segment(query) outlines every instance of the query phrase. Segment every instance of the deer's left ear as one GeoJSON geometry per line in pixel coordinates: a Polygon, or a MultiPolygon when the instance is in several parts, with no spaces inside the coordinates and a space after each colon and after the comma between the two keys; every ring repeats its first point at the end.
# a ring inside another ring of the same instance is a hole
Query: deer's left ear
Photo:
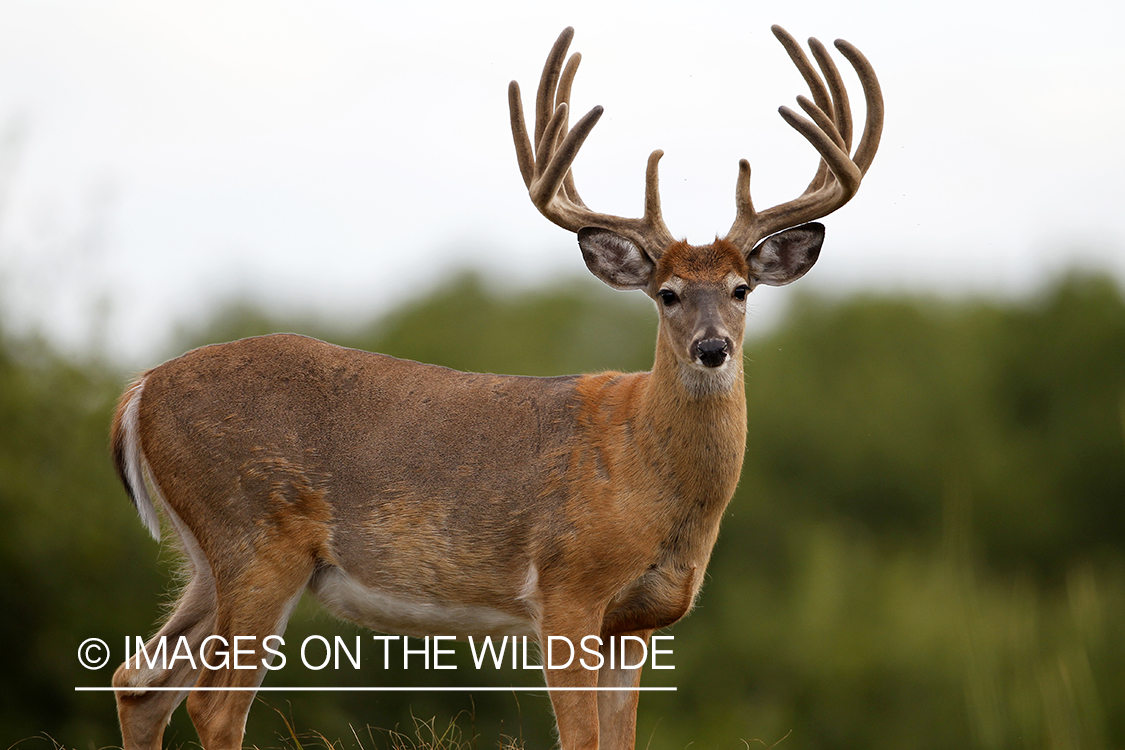
{"type": "Polygon", "coordinates": [[[823,242],[825,229],[821,223],[809,223],[771,235],[757,245],[747,256],[752,283],[779,286],[787,284],[803,276],[816,262],[823,242]]]}
{"type": "Polygon", "coordinates": [[[589,270],[598,278],[611,287],[621,290],[644,289],[648,287],[654,268],[654,263],[642,249],[631,240],[610,230],[593,227],[586,227],[578,230],[578,239],[584,260],[589,270]]]}

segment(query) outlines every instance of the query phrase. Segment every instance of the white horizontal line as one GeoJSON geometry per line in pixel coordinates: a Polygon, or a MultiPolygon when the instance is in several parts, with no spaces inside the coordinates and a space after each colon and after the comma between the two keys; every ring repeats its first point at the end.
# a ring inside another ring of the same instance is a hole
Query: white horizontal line
{"type": "Polygon", "coordinates": [[[94,687],[75,687],[75,692],[180,692],[184,691],[199,692],[269,692],[288,691],[311,692],[515,692],[572,692],[583,691],[606,692],[675,692],[677,687],[563,687],[529,686],[498,687],[494,686],[474,687],[451,686],[447,687],[384,687],[380,686],[366,687],[330,687],[288,686],[240,687],[169,687],[165,686],[116,688],[111,686],[98,686],[94,687]]]}

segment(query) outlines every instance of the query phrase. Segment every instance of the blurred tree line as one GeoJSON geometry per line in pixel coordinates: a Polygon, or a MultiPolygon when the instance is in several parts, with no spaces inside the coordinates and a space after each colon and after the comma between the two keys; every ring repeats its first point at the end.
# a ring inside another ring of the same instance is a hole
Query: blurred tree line
{"type": "MultiPolygon", "coordinates": [[[[1108,277],[1074,274],[1032,300],[1014,303],[861,296],[833,301],[798,293],[782,326],[747,342],[748,450],[740,488],[729,509],[697,611],[673,628],[675,671],[646,673],[645,685],[677,685],[678,692],[642,695],[637,746],[654,748],[774,746],[801,748],[1100,748],[1125,746],[1125,537],[1125,298],[1108,277]]],[[[82,750],[119,744],[112,695],[74,692],[77,685],[107,685],[120,653],[103,670],[88,672],[76,663],[78,643],[99,636],[118,652],[126,635],[147,635],[176,584],[174,550],[151,543],[111,470],[106,435],[112,406],[129,375],[95,356],[68,360],[45,343],[0,333],[0,672],[0,738],[4,747],[54,741],[82,750]]],[[[252,307],[231,307],[205,328],[182,335],[183,347],[277,330],[296,330],[347,345],[467,370],[546,375],[602,369],[646,369],[651,363],[656,318],[646,300],[579,282],[512,296],[494,293],[473,276],[465,276],[385,319],[352,327],[274,318],[252,307]]],[[[286,723],[354,748],[353,726],[368,750],[367,727],[409,727],[413,717],[458,722],[486,748],[508,734],[538,748],[552,745],[549,701],[540,693],[270,693],[251,712],[247,745],[291,746],[286,723]]],[[[265,684],[436,685],[433,671],[385,672],[366,662],[363,671],[277,672],[265,684]]],[[[304,603],[285,637],[296,644],[307,634],[364,634],[304,603]]],[[[470,668],[440,674],[441,684],[541,684],[541,674],[474,671],[470,668]]],[[[164,737],[172,747],[195,741],[182,708],[164,737]]]]}

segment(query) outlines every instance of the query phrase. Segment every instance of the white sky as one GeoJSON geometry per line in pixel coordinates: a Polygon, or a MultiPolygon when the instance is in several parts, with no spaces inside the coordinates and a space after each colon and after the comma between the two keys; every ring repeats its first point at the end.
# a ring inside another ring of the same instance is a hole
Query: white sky
{"type": "MultiPolygon", "coordinates": [[[[640,212],[645,157],[660,147],[665,218],[674,233],[702,243],[730,227],[738,158],[752,161],[756,204],[778,203],[800,193],[815,167],[817,155],[775,112],[806,89],[768,27],[779,22],[798,37],[847,38],[870,58],[882,82],[888,113],[881,150],[856,199],[826,221],[829,236],[820,263],[801,286],[822,290],[891,289],[1023,295],[1074,263],[1109,269],[1125,282],[1125,233],[1119,220],[1125,170],[1125,3],[1106,0],[947,0],[941,3],[817,0],[590,2],[285,2],[278,0],[99,0],[0,0],[0,120],[9,134],[0,165],[0,306],[11,328],[43,327],[61,342],[97,341],[137,364],[149,364],[176,323],[203,317],[229,295],[246,292],[282,310],[310,310],[352,318],[384,310],[466,266],[483,267],[500,282],[538,282],[585,272],[574,238],[540,217],[528,200],[514,159],[505,86],[517,77],[530,104],[545,54],[562,27],[574,24],[583,62],[573,93],[576,112],[602,103],[607,109],[574,167],[583,197],[597,210],[634,216],[640,212]],[[104,328],[91,324],[94,309],[107,310],[104,328]]],[[[758,317],[765,321],[789,290],[763,290],[758,317]]],[[[862,118],[862,94],[849,75],[851,100],[862,118]]]]}

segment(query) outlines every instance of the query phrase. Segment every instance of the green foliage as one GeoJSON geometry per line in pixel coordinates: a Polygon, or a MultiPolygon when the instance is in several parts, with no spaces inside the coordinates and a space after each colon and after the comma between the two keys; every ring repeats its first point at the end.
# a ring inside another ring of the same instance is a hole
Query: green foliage
{"type": "Polygon", "coordinates": [[[466,371],[545,376],[609,369],[648,369],[655,341],[655,317],[651,311],[652,303],[640,295],[609,294],[597,282],[571,279],[550,289],[504,294],[489,289],[478,275],[465,272],[437,290],[382,319],[340,330],[318,321],[298,318],[279,322],[258,309],[237,302],[217,317],[217,325],[184,334],[184,348],[279,331],[294,331],[327,339],[339,344],[466,371]]]}
{"type": "Polygon", "coordinates": [[[940,534],[944,495],[953,487],[969,486],[982,544],[990,562],[1012,571],[1032,566],[1037,576],[1060,580],[1070,562],[1114,556],[1125,536],[1125,483],[1122,409],[1125,404],[1125,316],[1119,292],[1106,278],[1072,277],[1034,304],[1003,308],[986,304],[957,305],[886,299],[857,299],[835,306],[802,297],[783,329],[749,353],[748,380],[752,439],[743,485],[779,482],[766,493],[803,513],[857,520],[879,534],[940,534]]]}
{"type": "MultiPolygon", "coordinates": [[[[675,671],[646,674],[645,685],[677,685],[678,692],[642,696],[638,746],[654,748],[764,746],[834,748],[1096,748],[1125,746],[1125,577],[1125,299],[1106,277],[1072,276],[1029,303],[1011,304],[861,297],[831,302],[798,294],[782,327],[747,343],[748,449],[741,486],[730,508],[697,611],[673,628],[675,671]]],[[[0,339],[0,598],[1,622],[0,737],[13,741],[46,733],[70,747],[101,747],[119,742],[110,695],[73,693],[74,685],[106,685],[113,666],[91,673],[76,666],[75,651],[85,637],[109,641],[150,632],[163,593],[174,586],[165,556],[148,539],[109,467],[105,434],[114,401],[126,379],[104,362],[68,362],[45,345],[0,339]]],[[[602,369],[644,369],[651,361],[655,329],[650,303],[579,282],[505,297],[467,275],[384,320],[345,329],[308,321],[281,322],[252,308],[231,308],[187,342],[192,345],[276,330],[298,330],[349,345],[469,370],[545,375],[602,369]]],[[[466,711],[483,748],[514,735],[532,746],[551,744],[549,703],[542,694],[269,694],[252,712],[247,744],[288,747],[311,730],[328,738],[324,746],[359,746],[349,726],[413,727],[413,717],[437,716],[435,727],[466,711]]],[[[371,670],[289,674],[291,684],[433,684],[433,673],[371,670]]],[[[360,634],[302,603],[286,637],[296,643],[307,634],[360,634]]],[[[182,710],[165,737],[175,747],[195,739],[182,710]]],[[[443,673],[445,684],[480,684],[487,674],[470,669],[443,673]]],[[[541,677],[496,675],[497,684],[537,683],[541,677]]]]}

